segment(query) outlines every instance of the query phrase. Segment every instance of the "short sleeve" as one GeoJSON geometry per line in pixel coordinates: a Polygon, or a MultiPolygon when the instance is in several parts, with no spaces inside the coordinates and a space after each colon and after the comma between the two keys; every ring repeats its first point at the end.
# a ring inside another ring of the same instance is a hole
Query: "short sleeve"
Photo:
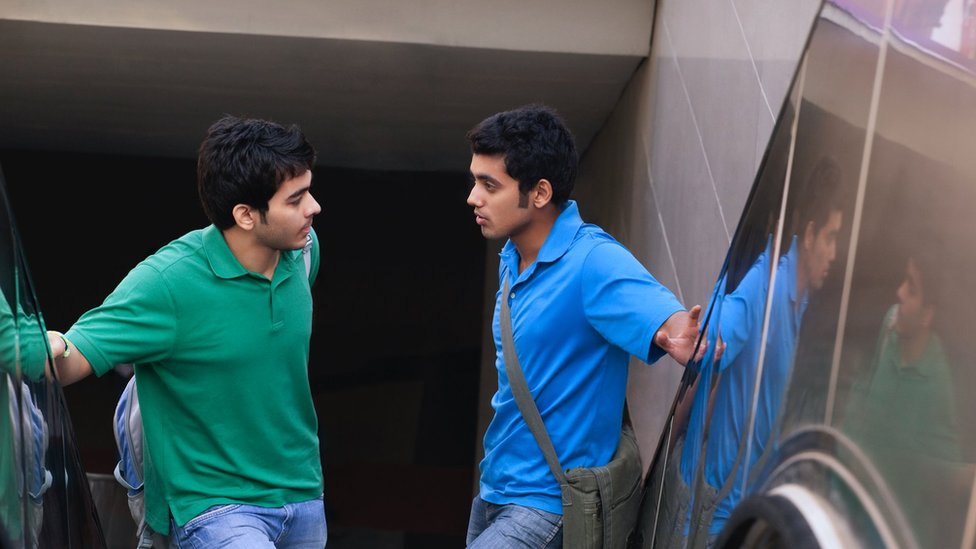
{"type": "Polygon", "coordinates": [[[142,263],[132,270],[100,306],[85,313],[72,327],[66,335],[90,363],[96,374],[102,375],[118,363],[150,363],[166,359],[172,352],[176,339],[176,312],[170,288],[157,270],[142,263]]]}
{"type": "Polygon", "coordinates": [[[582,267],[582,299],[585,313],[589,322],[608,342],[649,363],[655,362],[664,355],[664,351],[651,345],[655,333],[673,314],[685,309],[670,290],[661,284],[619,243],[610,241],[596,245],[589,253],[582,267]]]}
{"type": "Polygon", "coordinates": [[[758,345],[761,335],[761,331],[769,285],[769,247],[759,256],[733,292],[726,295],[723,299],[718,322],[719,334],[725,346],[719,365],[719,372],[723,371],[750,345],[758,345]]]}

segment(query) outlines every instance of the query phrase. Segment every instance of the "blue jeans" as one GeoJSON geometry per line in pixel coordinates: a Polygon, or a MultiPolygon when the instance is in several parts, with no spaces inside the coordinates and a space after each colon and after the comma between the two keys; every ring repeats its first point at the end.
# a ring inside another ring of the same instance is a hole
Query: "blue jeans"
{"type": "Polygon", "coordinates": [[[172,522],[170,536],[172,547],[178,549],[243,548],[268,549],[324,549],[327,539],[327,529],[323,498],[319,497],[309,501],[291,504],[276,508],[268,508],[239,504],[218,505],[211,507],[181,527],[172,522]]]}
{"type": "Polygon", "coordinates": [[[513,504],[499,505],[486,502],[477,495],[473,500],[466,541],[468,549],[503,549],[508,548],[531,549],[556,549],[562,547],[562,516],[532,508],[513,504]]]}

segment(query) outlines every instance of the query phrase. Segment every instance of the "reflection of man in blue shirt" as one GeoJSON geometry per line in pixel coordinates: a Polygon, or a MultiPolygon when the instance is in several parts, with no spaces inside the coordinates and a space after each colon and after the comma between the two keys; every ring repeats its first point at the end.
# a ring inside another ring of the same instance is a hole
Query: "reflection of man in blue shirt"
{"type": "Polygon", "coordinates": [[[796,205],[793,237],[785,242],[790,248],[778,260],[771,296],[769,292],[771,272],[770,260],[772,241],[733,291],[722,297],[717,324],[718,337],[725,352],[702,373],[714,383],[701,383],[694,402],[680,466],[681,477],[692,487],[702,454],[701,441],[707,419],[709,396],[713,403],[704,452],[704,479],[713,492],[728,491],[716,504],[708,533],[713,536],[720,531],[743,495],[743,480],[764,452],[773,433],[792,368],[797,339],[810,290],[821,289],[837,252],[837,240],[842,224],[841,201],[837,191],[841,173],[833,161],[824,158],[814,169],[806,183],[792,199],[796,205]],[[768,330],[763,334],[767,295],[770,299],[768,330]],[[750,436],[748,429],[755,398],[755,419],[750,436]],[[755,396],[760,360],[763,364],[758,392],[755,396]]]}

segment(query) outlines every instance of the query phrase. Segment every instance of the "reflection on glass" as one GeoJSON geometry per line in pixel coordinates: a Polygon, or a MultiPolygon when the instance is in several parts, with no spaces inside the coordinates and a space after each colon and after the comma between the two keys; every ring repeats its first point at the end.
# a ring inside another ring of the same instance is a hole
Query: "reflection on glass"
{"type": "Polygon", "coordinates": [[[0,542],[14,545],[23,543],[24,535],[22,528],[22,466],[23,430],[21,426],[21,382],[16,365],[16,329],[10,307],[6,299],[0,296],[0,383],[0,410],[2,414],[0,418],[0,523],[5,531],[0,533],[0,542]]]}
{"type": "MultiPolygon", "coordinates": [[[[46,497],[55,476],[52,472],[63,470],[60,457],[48,451],[51,437],[49,421],[46,416],[50,415],[53,407],[49,406],[50,384],[54,379],[49,368],[48,345],[39,312],[36,306],[22,255],[18,253],[17,286],[17,363],[21,376],[21,411],[23,471],[26,499],[26,515],[25,520],[31,539],[36,546],[49,545],[58,540],[45,539],[42,534],[46,507],[59,507],[45,502],[54,500],[46,497]]],[[[52,423],[58,421],[52,418],[52,423]]],[[[14,241],[18,240],[15,234],[14,241]]]]}
{"type": "Polygon", "coordinates": [[[705,482],[719,493],[710,530],[713,535],[718,533],[742,497],[746,477],[766,455],[781,409],[787,385],[791,377],[794,353],[801,325],[811,294],[822,288],[837,256],[837,243],[843,220],[842,176],[838,164],[830,157],[822,157],[797,191],[795,199],[796,209],[786,213],[791,220],[775,270],[768,310],[764,319],[765,300],[770,284],[768,265],[772,246],[761,256],[736,290],[726,296],[723,304],[720,328],[726,348],[719,367],[720,378],[715,395],[706,451],[705,482]],[[761,376],[755,393],[757,375],[761,376]]]}
{"type": "Polygon", "coordinates": [[[29,324],[31,318],[19,304],[16,317],[10,309],[10,300],[0,298],[0,371],[4,382],[0,392],[0,400],[9,414],[9,420],[0,424],[0,442],[3,446],[3,455],[0,459],[0,489],[2,504],[0,520],[6,529],[7,542],[14,546],[36,547],[43,520],[43,497],[52,483],[52,475],[45,465],[49,440],[47,422],[31,389],[32,380],[43,380],[47,354],[45,341],[37,336],[23,338],[18,328],[29,324]]]}
{"type": "Polygon", "coordinates": [[[839,0],[825,4],[809,43],[803,70],[776,130],[715,290],[705,334],[710,350],[685,393],[693,394],[686,427],[677,432],[672,457],[679,465],[666,469],[657,547],[699,547],[709,546],[724,527],[726,535],[757,507],[739,505],[747,499],[768,501],[772,492],[787,486],[802,487],[862,546],[976,547],[976,432],[968,427],[976,423],[976,344],[970,320],[976,305],[976,156],[972,137],[976,121],[976,64],[972,63],[976,32],[973,0],[839,0]],[[783,130],[795,121],[794,133],[783,130]]]}
{"type": "MultiPolygon", "coordinates": [[[[865,468],[877,474],[875,497],[886,511],[886,520],[905,529],[904,537],[921,547],[959,547],[974,518],[971,512],[976,441],[969,427],[976,418],[976,407],[970,393],[976,384],[976,345],[969,320],[976,305],[973,273],[976,268],[976,231],[972,214],[976,199],[976,164],[971,141],[960,136],[972,132],[976,102],[973,74],[955,58],[932,55],[938,48],[921,42],[908,44],[896,35],[889,50],[878,101],[877,128],[867,177],[863,212],[839,361],[833,422],[864,455],[865,468]]],[[[945,8],[947,14],[954,8],[951,1],[945,8]]]]}
{"type": "Polygon", "coordinates": [[[976,60],[976,35],[973,30],[976,26],[976,11],[971,0],[834,0],[832,3],[874,29],[882,29],[890,8],[891,29],[901,39],[909,41],[921,47],[938,51],[941,55],[951,51],[957,60],[976,60]]]}
{"type": "MultiPolygon", "coordinates": [[[[0,203],[0,412],[0,504],[0,542],[17,547],[26,545],[31,538],[23,516],[25,488],[25,435],[31,432],[31,428],[24,429],[24,397],[29,397],[29,391],[24,391],[24,386],[17,358],[17,333],[16,318],[13,311],[17,310],[13,239],[5,204],[0,203]]],[[[4,180],[0,172],[0,184],[4,180]]]]}
{"type": "MultiPolygon", "coordinates": [[[[752,334],[759,335],[770,274],[772,248],[781,206],[791,138],[793,108],[789,107],[778,123],[772,148],[764,157],[762,175],[752,192],[746,214],[740,222],[729,254],[709,304],[709,312],[703,327],[703,335],[707,340],[706,354],[698,364],[688,367],[697,373],[682,390],[683,397],[676,407],[673,447],[664,477],[664,490],[655,547],[683,547],[687,541],[696,547],[695,535],[707,530],[717,491],[712,485],[703,482],[702,475],[716,477],[716,459],[704,460],[706,436],[733,445],[730,452],[734,459],[737,443],[730,437],[724,436],[726,425],[710,431],[709,418],[715,405],[724,407],[726,395],[716,393],[716,384],[729,382],[720,374],[731,361],[749,361],[745,356],[751,352],[744,343],[752,334]]],[[[742,408],[743,416],[731,420],[743,428],[746,411],[742,408]]],[[[709,448],[710,453],[728,449],[709,448]]]]}
{"type": "Polygon", "coordinates": [[[45,467],[49,438],[47,423],[31,392],[27,383],[20,384],[22,414],[19,425],[15,428],[19,433],[19,439],[22,445],[19,452],[22,460],[20,467],[22,471],[22,490],[27,502],[27,511],[26,524],[29,532],[25,539],[38,540],[43,522],[43,497],[52,484],[53,478],[51,472],[45,467]]]}
{"type": "Polygon", "coordinates": [[[0,171],[0,412],[0,547],[24,548],[73,547],[104,547],[105,543],[89,492],[87,477],[79,461],[70,424],[65,411],[61,389],[49,368],[49,350],[43,322],[6,198],[3,175],[0,171]]]}
{"type": "Polygon", "coordinates": [[[903,280],[896,292],[897,302],[889,308],[881,325],[877,346],[867,374],[853,390],[845,425],[851,436],[875,448],[874,453],[881,459],[907,452],[923,454],[947,460],[959,460],[962,456],[958,440],[951,372],[942,341],[935,329],[939,311],[938,261],[920,249],[907,259],[903,280]]]}

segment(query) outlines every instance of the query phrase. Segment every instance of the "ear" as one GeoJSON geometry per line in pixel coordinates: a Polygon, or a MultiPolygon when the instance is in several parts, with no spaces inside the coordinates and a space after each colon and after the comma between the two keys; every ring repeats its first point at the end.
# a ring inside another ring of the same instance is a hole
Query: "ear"
{"type": "Polygon", "coordinates": [[[257,216],[259,215],[258,212],[249,206],[244,204],[236,204],[232,210],[232,214],[235,220],[237,226],[247,231],[251,231],[258,221],[257,216]]]}
{"type": "Polygon", "coordinates": [[[809,251],[813,249],[816,237],[816,232],[813,221],[809,221],[804,227],[803,236],[803,245],[806,250],[809,251]]]}
{"type": "Polygon", "coordinates": [[[546,179],[540,179],[531,192],[532,205],[540,210],[552,201],[553,191],[551,183],[546,179]]]}

